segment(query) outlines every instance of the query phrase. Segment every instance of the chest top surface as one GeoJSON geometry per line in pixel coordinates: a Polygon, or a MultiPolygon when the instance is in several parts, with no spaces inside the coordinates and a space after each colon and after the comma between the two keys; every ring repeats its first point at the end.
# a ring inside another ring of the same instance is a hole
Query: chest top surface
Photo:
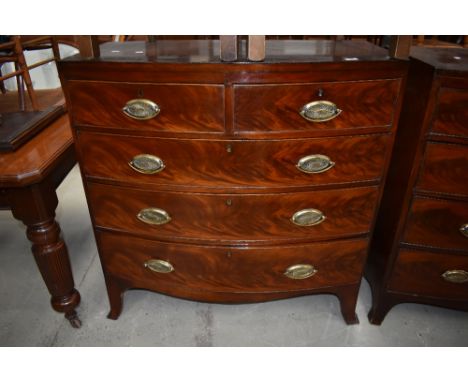
{"type": "MultiPolygon", "coordinates": [[[[126,42],[122,43],[115,42],[102,44],[100,48],[101,56],[94,60],[104,62],[144,62],[167,63],[224,63],[219,59],[220,47],[219,40],[162,40],[149,43],[141,41],[126,42]]],[[[289,63],[328,62],[367,61],[386,61],[391,60],[386,50],[365,41],[341,40],[337,41],[327,40],[266,40],[266,59],[261,63],[289,63]]],[[[232,64],[240,65],[248,63],[246,41],[239,41],[239,59],[232,64]]],[[[67,61],[79,61],[84,60],[79,54],[67,59],[67,61]]]]}

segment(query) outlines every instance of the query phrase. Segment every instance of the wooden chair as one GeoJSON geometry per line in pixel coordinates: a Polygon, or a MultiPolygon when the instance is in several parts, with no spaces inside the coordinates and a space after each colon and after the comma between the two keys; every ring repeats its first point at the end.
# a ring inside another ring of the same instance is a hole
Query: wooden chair
{"type": "Polygon", "coordinates": [[[56,38],[53,36],[25,36],[24,38],[20,36],[11,36],[10,41],[0,44],[0,68],[4,63],[13,62],[16,69],[11,73],[0,75],[0,86],[2,93],[6,92],[3,81],[9,78],[16,77],[18,89],[19,107],[21,111],[25,111],[25,105],[24,84],[25,84],[32,106],[33,110],[39,110],[38,101],[32,83],[29,71],[40,66],[56,60],[60,59],[60,55],[56,38]],[[39,50],[52,49],[53,57],[33,64],[28,66],[24,55],[24,51],[39,50]]]}

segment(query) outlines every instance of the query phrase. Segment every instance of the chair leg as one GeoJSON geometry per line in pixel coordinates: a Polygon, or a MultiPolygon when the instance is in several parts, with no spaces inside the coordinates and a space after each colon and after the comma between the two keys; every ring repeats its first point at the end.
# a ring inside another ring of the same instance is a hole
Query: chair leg
{"type": "MultiPolygon", "coordinates": [[[[0,80],[0,90],[2,94],[6,94],[6,89],[4,83],[4,81],[2,80],[0,80]]],[[[0,73],[1,75],[1,71],[3,64],[4,63],[0,64],[0,73]]]]}
{"type": "MultiPolygon", "coordinates": [[[[25,111],[25,103],[24,84],[22,74],[18,74],[16,77],[17,86],[18,94],[18,99],[19,107],[20,111],[25,111]]],[[[19,70],[18,63],[15,62],[15,71],[19,70]]]]}
{"type": "Polygon", "coordinates": [[[32,83],[29,71],[23,54],[20,54],[18,58],[18,62],[19,66],[23,73],[23,77],[32,105],[33,110],[38,111],[39,107],[37,99],[32,83]]]}

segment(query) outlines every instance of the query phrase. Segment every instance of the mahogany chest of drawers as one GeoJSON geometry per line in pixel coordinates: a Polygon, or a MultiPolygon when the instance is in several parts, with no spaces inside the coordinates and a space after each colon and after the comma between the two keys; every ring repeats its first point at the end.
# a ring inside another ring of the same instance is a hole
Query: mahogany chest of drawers
{"type": "Polygon", "coordinates": [[[441,49],[414,47],[411,52],[411,62],[398,133],[373,240],[366,275],[373,290],[373,306],[368,318],[373,324],[380,324],[389,310],[396,304],[406,302],[423,303],[468,310],[468,54],[466,49],[441,49]]]}
{"type": "Polygon", "coordinates": [[[355,305],[376,213],[395,135],[407,62],[390,59],[384,50],[362,42],[267,41],[265,61],[224,63],[219,60],[217,41],[165,41],[153,44],[132,43],[103,45],[100,59],[69,58],[58,65],[69,109],[81,171],[111,305],[110,318],[116,319],[122,311],[122,293],[129,288],[142,288],[178,297],[218,303],[257,302],[317,293],[331,293],[339,298],[346,323],[356,323],[355,305]]]}

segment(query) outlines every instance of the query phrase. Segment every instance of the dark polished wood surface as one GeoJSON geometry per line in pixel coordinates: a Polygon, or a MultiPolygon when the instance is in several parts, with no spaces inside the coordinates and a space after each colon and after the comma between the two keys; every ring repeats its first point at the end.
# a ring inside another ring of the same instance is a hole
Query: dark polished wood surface
{"type": "Polygon", "coordinates": [[[149,187],[156,185],[165,189],[178,189],[183,188],[199,190],[203,188],[218,192],[234,187],[239,192],[265,191],[330,186],[361,182],[378,182],[382,176],[384,163],[388,153],[388,142],[391,138],[387,135],[377,135],[308,139],[268,140],[201,140],[162,138],[144,138],[122,135],[98,134],[80,130],[77,134],[78,147],[81,152],[83,172],[90,179],[117,183],[128,186],[149,187]],[[142,154],[155,155],[163,161],[165,166],[163,171],[153,174],[144,174],[136,171],[129,166],[129,162],[136,156],[142,154]],[[301,158],[316,154],[328,156],[335,164],[329,170],[319,173],[306,173],[296,168],[301,158]]]}
{"type": "MultiPolygon", "coordinates": [[[[276,62],[292,63],[299,62],[354,62],[358,60],[367,61],[376,61],[391,60],[386,49],[381,48],[376,45],[363,41],[335,40],[267,40],[265,48],[265,63],[276,62]]],[[[113,42],[100,45],[101,61],[167,62],[186,63],[221,63],[219,55],[220,49],[218,40],[162,40],[152,43],[137,41],[119,43],[113,42]]],[[[242,63],[247,61],[246,43],[242,40],[238,54],[238,58],[242,63]]],[[[81,60],[78,55],[68,60],[81,60]]]]}
{"type": "Polygon", "coordinates": [[[405,250],[400,250],[394,269],[390,278],[388,287],[389,291],[404,292],[402,293],[420,295],[432,298],[441,298],[449,300],[461,300],[468,308],[468,283],[455,283],[444,280],[442,276],[446,271],[451,270],[467,269],[468,265],[468,256],[452,254],[405,250]]]}
{"type": "Polygon", "coordinates": [[[444,280],[441,276],[447,270],[467,271],[468,238],[459,230],[468,220],[467,182],[468,178],[466,156],[468,144],[466,129],[468,118],[466,103],[468,91],[468,56],[465,49],[440,49],[419,47],[412,49],[412,56],[399,127],[387,181],[371,244],[370,254],[365,274],[371,286],[373,295],[373,305],[368,317],[372,324],[380,324],[389,310],[396,304],[407,302],[425,303],[464,310],[468,310],[467,282],[456,284],[444,280]]]}
{"type": "Polygon", "coordinates": [[[224,128],[224,90],[222,86],[214,85],[194,85],[168,84],[154,85],[84,82],[70,82],[69,87],[70,95],[70,102],[73,106],[72,111],[72,117],[75,124],[132,129],[141,129],[174,132],[222,132],[224,128]],[[122,109],[129,100],[142,98],[154,100],[162,110],[156,118],[144,121],[132,119],[122,113],[122,109]]]}
{"type": "MultiPolygon", "coordinates": [[[[468,127],[466,123],[468,119],[468,94],[465,90],[458,88],[443,87],[439,90],[438,99],[438,105],[431,131],[435,133],[449,135],[461,136],[468,139],[468,127]]],[[[463,86],[468,87],[468,80],[458,79],[456,81],[458,86],[463,86]]]]}
{"type": "Polygon", "coordinates": [[[246,195],[232,194],[206,194],[159,191],[143,191],[88,182],[88,198],[96,226],[134,233],[157,239],[176,240],[217,241],[230,241],[234,244],[246,242],[293,241],[298,240],[307,241],[331,239],[366,234],[369,230],[378,193],[377,187],[373,187],[280,194],[250,194],[246,195]],[[298,211],[310,208],[319,209],[327,218],[318,225],[304,227],[295,225],[290,219],[298,211]],[[172,220],[165,225],[151,225],[140,221],[136,216],[141,210],[152,207],[162,209],[168,213],[172,220]]]}
{"type": "Polygon", "coordinates": [[[464,145],[445,144],[428,142],[426,146],[425,155],[422,165],[418,181],[416,185],[416,189],[422,191],[429,191],[446,194],[468,196],[468,146],[464,145]]]}
{"type": "Polygon", "coordinates": [[[453,75],[461,74],[463,77],[468,69],[468,50],[461,48],[455,48],[451,49],[441,48],[428,48],[417,46],[413,46],[410,53],[412,57],[428,64],[442,74],[453,75]]]}
{"type": "Polygon", "coordinates": [[[122,294],[126,289],[138,287],[179,297],[216,302],[254,302],[317,293],[332,293],[339,297],[343,317],[348,324],[356,323],[355,305],[367,250],[366,243],[372,230],[396,129],[407,66],[407,62],[389,58],[386,51],[362,42],[275,42],[266,46],[267,59],[260,63],[245,62],[241,48],[238,62],[223,63],[217,57],[216,41],[177,42],[166,41],[156,44],[103,45],[101,57],[96,59],[70,58],[58,64],[69,107],[85,189],[95,230],[111,306],[110,318],[117,319],[122,309],[122,294]],[[319,100],[334,102],[343,111],[331,121],[319,123],[307,121],[298,114],[304,103],[319,100]],[[314,258],[323,270],[303,281],[304,289],[294,288],[295,283],[278,276],[281,268],[314,258]],[[151,120],[132,120],[121,112],[127,101],[135,98],[148,98],[160,106],[160,114],[151,120]],[[296,166],[301,157],[314,154],[326,155],[336,164],[326,172],[315,174],[301,173],[296,166]],[[136,172],[127,163],[136,155],[145,153],[158,156],[166,167],[157,174],[147,175],[136,172]],[[140,262],[155,256],[156,250],[179,268],[160,282],[140,262]],[[316,226],[300,227],[291,222],[292,215],[299,210],[312,208],[322,211],[327,218],[316,226]],[[155,226],[142,222],[135,215],[147,207],[162,208],[172,217],[168,224],[155,226]]]}
{"type": "Polygon", "coordinates": [[[446,200],[414,197],[410,210],[405,231],[402,238],[402,242],[417,245],[465,251],[468,256],[468,239],[460,233],[460,228],[463,224],[468,223],[468,203],[450,200],[446,200]]]}
{"type": "Polygon", "coordinates": [[[179,291],[188,296],[194,290],[216,293],[230,292],[234,293],[245,292],[264,293],[297,291],[358,283],[361,275],[361,264],[366,254],[367,240],[354,240],[332,243],[324,243],[278,247],[262,247],[256,248],[242,247],[200,246],[169,243],[138,239],[128,236],[98,232],[99,240],[102,247],[106,271],[114,276],[126,281],[135,288],[157,289],[161,288],[165,293],[172,294],[170,290],[179,291]],[[300,280],[287,278],[284,274],[287,268],[296,264],[312,264],[317,271],[314,277],[300,280]],[[165,274],[153,272],[143,264],[150,259],[159,259],[169,262],[175,270],[165,274]]]}
{"type": "Polygon", "coordinates": [[[32,243],[32,252],[45,283],[51,295],[51,304],[55,310],[64,314],[75,328],[81,325],[75,310],[80,301],[80,294],[75,288],[66,245],[61,237],[59,224],[55,221],[55,211],[58,203],[56,189],[76,162],[71,131],[67,115],[59,118],[33,138],[14,152],[0,154],[0,207],[11,209],[13,216],[24,223],[27,227],[27,236],[32,243]]]}
{"type": "Polygon", "coordinates": [[[262,131],[271,132],[284,131],[289,132],[297,130],[308,131],[317,129],[324,130],[339,130],[370,127],[391,127],[399,89],[400,81],[388,81],[340,82],[328,83],[281,85],[238,85],[234,87],[234,111],[235,115],[234,130],[239,131],[255,132],[262,131]],[[304,105],[317,100],[325,100],[333,102],[343,112],[335,118],[329,121],[321,123],[310,122],[302,117],[299,112],[304,105]]]}

